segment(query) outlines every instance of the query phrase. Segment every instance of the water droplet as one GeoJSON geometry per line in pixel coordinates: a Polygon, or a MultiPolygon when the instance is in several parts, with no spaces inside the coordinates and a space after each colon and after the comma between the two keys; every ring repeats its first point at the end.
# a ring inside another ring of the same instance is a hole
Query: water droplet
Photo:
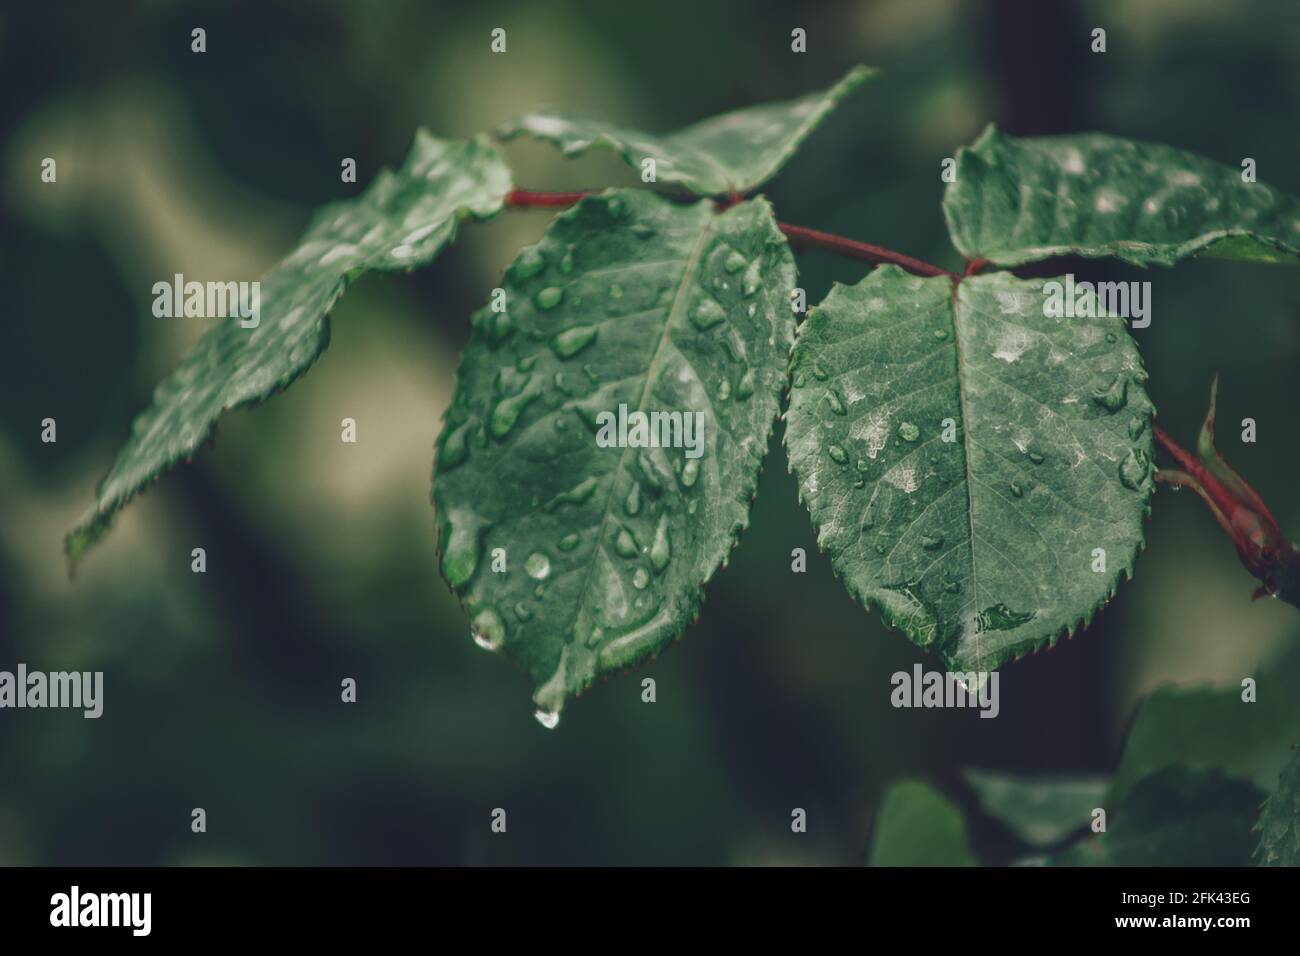
{"type": "Polygon", "coordinates": [[[882,555],[886,554],[887,548],[882,544],[876,544],[874,548],[877,554],[882,555]]]}
{"type": "Polygon", "coordinates": [[[794,388],[802,388],[806,383],[806,379],[801,371],[796,371],[793,377],[792,384],[794,388]]]}
{"type": "Polygon", "coordinates": [[[1016,482],[1010,482],[1010,491],[1014,497],[1019,498],[1023,496],[1024,492],[1022,485],[1016,482]]]}
{"type": "Polygon", "coordinates": [[[640,485],[635,481],[632,482],[624,503],[625,512],[630,516],[634,516],[639,513],[641,507],[640,490],[640,485]]]}
{"type": "Polygon", "coordinates": [[[829,457],[838,464],[845,464],[849,458],[844,448],[835,444],[831,444],[828,449],[829,457]]]}
{"type": "Polygon", "coordinates": [[[748,260],[740,252],[733,250],[727,257],[724,263],[725,272],[732,273],[738,272],[748,264],[748,260]]]}
{"type": "Polygon", "coordinates": [[[483,608],[472,620],[472,636],[476,644],[485,650],[494,651],[500,648],[504,640],[506,629],[499,615],[492,608],[483,608]]]}
{"type": "Polygon", "coordinates": [[[726,313],[722,306],[713,299],[707,298],[700,300],[690,314],[690,320],[699,330],[707,330],[726,320],[726,313]]]}
{"type": "Polygon", "coordinates": [[[559,333],[552,338],[550,344],[551,348],[560,358],[565,359],[571,358],[586,348],[597,338],[598,328],[593,325],[584,325],[570,328],[559,333]]]}
{"type": "Polygon", "coordinates": [[[529,356],[522,356],[517,360],[516,367],[518,371],[525,373],[530,372],[535,365],[537,359],[534,354],[529,356]]]}
{"type": "Polygon", "coordinates": [[[927,550],[935,550],[942,546],[944,539],[942,535],[922,535],[920,540],[923,548],[927,550]]]}
{"type": "Polygon", "coordinates": [[[611,299],[618,300],[622,298],[624,294],[623,288],[618,282],[610,285],[608,292],[611,299]]]}
{"type": "Polygon", "coordinates": [[[973,621],[973,627],[976,634],[994,630],[1011,630],[1029,621],[1035,616],[1037,612],[1017,612],[1010,609],[1004,604],[1000,603],[985,609],[978,614],[973,621]]]}
{"type": "Polygon", "coordinates": [[[661,573],[666,567],[669,562],[671,555],[668,527],[668,517],[666,513],[659,518],[650,552],[650,558],[652,566],[656,574],[661,573]]]}
{"type": "Polygon", "coordinates": [[[525,622],[529,620],[533,617],[533,610],[525,603],[521,601],[515,604],[514,608],[514,612],[516,616],[521,622],[525,622]]]}
{"type": "Polygon", "coordinates": [[[495,438],[502,439],[513,429],[520,415],[529,403],[538,397],[538,392],[524,392],[520,394],[501,399],[494,407],[491,413],[489,421],[489,430],[495,438]]]}
{"type": "Polygon", "coordinates": [[[559,540],[557,547],[563,552],[569,552],[576,548],[580,542],[580,536],[575,533],[570,533],[559,540]]]}
{"type": "Polygon", "coordinates": [[[565,431],[568,427],[568,419],[562,416],[557,416],[554,420],[554,427],[556,431],[565,431]]]}
{"type": "Polygon", "coordinates": [[[534,296],[533,301],[537,308],[544,310],[549,310],[557,306],[562,300],[564,296],[564,289],[554,286],[548,286],[538,291],[534,296]]]}
{"type": "Polygon", "coordinates": [[[1112,332],[1108,332],[1105,337],[1107,342],[1112,344],[1118,341],[1118,338],[1116,334],[1112,332]]]}
{"type": "Polygon", "coordinates": [[[476,422],[472,419],[457,427],[447,434],[438,458],[439,471],[448,471],[462,464],[469,457],[469,446],[468,437],[476,422]]]}
{"type": "Polygon", "coordinates": [[[648,584],[650,580],[650,576],[646,569],[642,566],[638,566],[634,571],[632,581],[634,587],[639,590],[643,590],[648,584]]]}
{"type": "Polygon", "coordinates": [[[451,509],[448,513],[448,529],[447,542],[442,559],[442,572],[452,588],[463,586],[473,575],[479,559],[481,534],[487,526],[486,520],[467,509],[451,509]]]}
{"type": "Polygon", "coordinates": [[[696,482],[698,478],[700,468],[699,463],[699,459],[687,459],[680,475],[681,484],[686,488],[692,487],[696,482]]]}
{"type": "Polygon", "coordinates": [[[561,716],[556,712],[550,712],[538,709],[534,715],[538,722],[546,729],[554,729],[558,724],[561,716]]]}
{"type": "Polygon", "coordinates": [[[935,329],[932,334],[937,340],[945,340],[948,336],[948,331],[945,329],[935,329]]]}
{"type": "Polygon", "coordinates": [[[753,368],[748,368],[742,375],[737,383],[736,392],[738,401],[745,401],[754,394],[756,382],[756,370],[753,368]]]}
{"type": "Polygon", "coordinates": [[[544,269],[546,265],[546,260],[542,253],[535,247],[526,247],[519,255],[511,267],[511,274],[514,279],[519,280],[530,278],[544,269]]]}
{"type": "Polygon", "coordinates": [[[859,489],[864,488],[866,484],[865,478],[859,478],[853,481],[853,488],[859,489]]]}
{"type": "Polygon", "coordinates": [[[488,329],[489,337],[493,346],[500,345],[515,329],[515,323],[507,312],[500,312],[491,314],[488,329]]]}
{"type": "Polygon", "coordinates": [[[636,223],[629,228],[634,236],[641,239],[647,239],[653,237],[657,231],[654,227],[644,223],[636,223]]]}
{"type": "Polygon", "coordinates": [[[615,550],[618,555],[624,558],[630,558],[634,557],[639,553],[639,549],[634,537],[627,528],[621,528],[616,537],[615,546],[615,550]]]}
{"type": "Polygon", "coordinates": [[[1112,414],[1116,413],[1126,405],[1128,381],[1123,375],[1119,375],[1108,385],[1099,387],[1092,393],[1092,401],[1112,414]]]}
{"type": "Polygon", "coordinates": [[[608,214],[613,218],[618,219],[623,217],[628,213],[623,199],[617,196],[611,196],[607,198],[606,207],[608,214]]]}
{"type": "Polygon", "coordinates": [[[812,371],[815,378],[819,380],[825,380],[829,377],[826,369],[821,364],[819,361],[814,361],[812,367],[812,371]]]}
{"type": "Polygon", "coordinates": [[[574,268],[574,259],[572,246],[569,248],[559,262],[559,269],[562,274],[570,274],[574,268]]]}
{"type": "Polygon", "coordinates": [[[557,495],[543,506],[544,511],[551,512],[561,505],[566,504],[580,504],[590,498],[598,484],[596,477],[588,477],[567,491],[557,495]]]}
{"type": "Polygon", "coordinates": [[[845,415],[845,407],[838,393],[835,389],[831,388],[826,393],[826,401],[832,412],[837,415],[845,415]]]}
{"type": "Polygon", "coordinates": [[[1131,439],[1137,439],[1145,431],[1146,425],[1146,418],[1136,418],[1131,419],[1128,428],[1128,433],[1131,439]]]}
{"type": "Polygon", "coordinates": [[[1119,476],[1123,485],[1132,490],[1140,490],[1146,482],[1149,472],[1149,465],[1145,454],[1131,449],[1119,467],[1119,476]]]}
{"type": "Polygon", "coordinates": [[[729,379],[724,376],[720,381],[716,390],[716,394],[719,401],[726,401],[730,398],[731,392],[731,384],[729,379]]]}
{"type": "Polygon", "coordinates": [[[1030,451],[1026,455],[1033,464],[1041,464],[1045,460],[1043,455],[1035,451],[1030,451]]]}
{"type": "MultiPolygon", "coordinates": [[[[743,278],[742,289],[744,297],[749,297],[755,294],[761,287],[762,280],[761,261],[756,258],[750,265],[743,278]]],[[[752,307],[749,315],[753,315],[752,307]]]]}
{"type": "Polygon", "coordinates": [[[866,458],[860,458],[856,461],[855,466],[856,470],[861,473],[865,473],[870,470],[871,464],[866,458]]]}
{"type": "Polygon", "coordinates": [[[549,558],[543,552],[533,552],[526,560],[524,565],[526,573],[535,580],[544,580],[549,576],[551,569],[549,558]]]}
{"type": "Polygon", "coordinates": [[[900,425],[897,431],[900,438],[908,442],[915,442],[919,437],[920,433],[919,429],[915,424],[904,421],[900,425]]]}

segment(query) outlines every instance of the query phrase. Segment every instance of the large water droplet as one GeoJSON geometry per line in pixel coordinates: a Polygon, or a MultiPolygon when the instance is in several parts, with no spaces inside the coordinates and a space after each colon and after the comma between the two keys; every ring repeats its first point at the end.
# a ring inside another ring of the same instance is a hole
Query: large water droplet
{"type": "Polygon", "coordinates": [[[1043,455],[1035,451],[1030,451],[1026,455],[1033,464],[1041,464],[1045,459],[1043,455]]]}
{"type": "Polygon", "coordinates": [[[442,559],[442,572],[452,587],[460,587],[470,580],[476,569],[480,553],[480,541],[483,530],[487,527],[487,521],[468,509],[450,509],[448,513],[448,529],[447,542],[442,559]]]}
{"type": "Polygon", "coordinates": [[[1024,492],[1023,486],[1019,483],[1014,481],[1010,483],[1010,491],[1014,497],[1019,498],[1023,496],[1024,492]]]}
{"type": "Polygon", "coordinates": [[[596,338],[598,333],[598,328],[593,325],[571,327],[559,333],[553,337],[550,344],[553,351],[560,357],[564,359],[570,358],[587,348],[596,338]]]}
{"type": "Polygon", "coordinates": [[[814,361],[812,367],[812,371],[815,378],[819,380],[826,380],[829,376],[829,374],[823,365],[818,361],[814,361]]]}
{"type": "Polygon", "coordinates": [[[733,250],[726,258],[724,264],[725,271],[729,273],[734,273],[739,271],[747,266],[748,260],[740,252],[733,250]]]}
{"type": "Polygon", "coordinates": [[[469,457],[469,435],[475,423],[472,418],[449,432],[444,440],[438,459],[439,471],[449,471],[463,463],[469,457]]]}
{"type": "Polygon", "coordinates": [[[560,716],[558,712],[550,712],[538,709],[534,715],[538,722],[546,729],[553,729],[559,724],[560,716]]]}
{"type": "Polygon", "coordinates": [[[650,560],[655,573],[661,573],[668,565],[671,555],[671,549],[668,528],[668,517],[666,513],[659,518],[650,552],[650,560]]]}
{"type": "Polygon", "coordinates": [[[538,291],[534,296],[533,300],[538,309],[549,310],[559,305],[564,296],[564,289],[554,286],[548,286],[538,291]]]}
{"type": "Polygon", "coordinates": [[[1119,466],[1119,476],[1123,485],[1132,490],[1140,490],[1146,482],[1149,472],[1149,465],[1145,454],[1131,449],[1119,466]]]}
{"type": "Polygon", "coordinates": [[[534,552],[526,559],[524,567],[527,574],[535,580],[544,580],[549,576],[551,569],[549,558],[543,552],[534,552]]]}
{"type": "Polygon", "coordinates": [[[845,464],[849,458],[844,448],[836,444],[832,444],[828,448],[829,457],[838,464],[845,464]]]}
{"type": "MultiPolygon", "coordinates": [[[[762,271],[760,259],[755,259],[749,266],[743,278],[742,285],[742,292],[745,297],[753,296],[762,286],[762,271]]],[[[749,315],[753,316],[753,311],[750,311],[749,315]]]]}
{"type": "Polygon", "coordinates": [[[624,558],[630,558],[634,557],[640,552],[634,537],[629,530],[625,528],[621,528],[616,536],[615,545],[615,550],[618,555],[624,558]]]}
{"type": "Polygon", "coordinates": [[[502,439],[513,429],[520,415],[529,403],[538,397],[538,392],[524,392],[520,394],[504,398],[497,402],[491,413],[489,421],[489,430],[495,438],[502,439]]]}
{"type": "Polygon", "coordinates": [[[731,392],[731,384],[729,378],[724,376],[719,382],[716,390],[717,400],[724,402],[730,398],[731,392]]]}
{"type": "Polygon", "coordinates": [[[700,469],[699,459],[687,459],[683,467],[680,477],[681,484],[686,488],[692,487],[696,482],[698,478],[700,469]]]}
{"type": "Polygon", "coordinates": [[[511,267],[511,274],[514,279],[519,280],[530,278],[544,269],[546,265],[546,260],[542,253],[535,247],[526,247],[519,255],[511,267]]]}
{"type": "Polygon", "coordinates": [[[690,313],[690,320],[699,330],[706,330],[717,325],[726,319],[726,313],[722,306],[713,299],[706,298],[699,301],[690,313]]]}
{"type": "Polygon", "coordinates": [[[902,439],[908,442],[914,442],[919,438],[920,432],[919,428],[913,423],[904,421],[899,426],[897,430],[898,436],[902,439]]]}
{"type": "Polygon", "coordinates": [[[833,388],[827,390],[826,395],[826,400],[829,407],[834,414],[839,415],[844,415],[846,410],[844,405],[837,391],[833,388]]]}
{"type": "Polygon", "coordinates": [[[1117,375],[1109,385],[1100,386],[1092,393],[1092,401],[1112,414],[1116,413],[1127,404],[1127,397],[1128,379],[1122,375],[1117,375]]]}
{"type": "Polygon", "coordinates": [[[624,503],[625,512],[630,516],[634,516],[639,513],[641,507],[640,488],[639,484],[634,480],[630,487],[624,503]]]}
{"type": "Polygon", "coordinates": [[[557,495],[543,506],[545,511],[551,512],[561,505],[566,504],[580,504],[590,498],[596,489],[598,483],[596,477],[588,477],[570,489],[557,495]]]}
{"type": "Polygon", "coordinates": [[[650,580],[650,576],[646,569],[642,566],[638,566],[634,571],[632,581],[634,587],[638,590],[644,590],[648,585],[650,580]]]}
{"type": "Polygon", "coordinates": [[[504,640],[505,634],[505,626],[497,612],[490,608],[483,608],[472,620],[472,636],[476,644],[482,648],[490,651],[494,651],[500,648],[504,640]]]}

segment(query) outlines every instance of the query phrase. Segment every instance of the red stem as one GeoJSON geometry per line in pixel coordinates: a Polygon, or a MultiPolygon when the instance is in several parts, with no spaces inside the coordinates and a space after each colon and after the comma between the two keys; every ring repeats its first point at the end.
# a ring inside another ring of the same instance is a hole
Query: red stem
{"type": "MultiPolygon", "coordinates": [[[[925,276],[947,276],[955,280],[960,278],[953,273],[915,258],[885,248],[814,229],[778,222],[778,226],[785,235],[796,243],[823,248],[849,258],[873,262],[894,264],[914,274],[925,276]]],[[[575,203],[588,194],[587,192],[545,192],[515,189],[506,194],[506,205],[510,207],[562,207],[575,203]]],[[[739,198],[734,195],[721,204],[724,208],[734,204],[739,198]]]]}

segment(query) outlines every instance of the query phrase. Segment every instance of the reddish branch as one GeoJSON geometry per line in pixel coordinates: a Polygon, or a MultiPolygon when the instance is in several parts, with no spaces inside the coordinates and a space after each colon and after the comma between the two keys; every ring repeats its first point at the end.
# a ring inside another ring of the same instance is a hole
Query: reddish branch
{"type": "MultiPolygon", "coordinates": [[[[955,274],[936,266],[892,250],[814,229],[778,222],[778,226],[785,235],[797,245],[821,248],[849,258],[878,263],[894,264],[913,274],[924,276],[946,276],[957,279],[955,274]]],[[[575,203],[589,193],[583,192],[543,192],[515,189],[507,194],[506,205],[512,207],[563,207],[575,203]]],[[[719,204],[724,208],[738,201],[739,197],[733,196],[728,200],[719,204]]]]}

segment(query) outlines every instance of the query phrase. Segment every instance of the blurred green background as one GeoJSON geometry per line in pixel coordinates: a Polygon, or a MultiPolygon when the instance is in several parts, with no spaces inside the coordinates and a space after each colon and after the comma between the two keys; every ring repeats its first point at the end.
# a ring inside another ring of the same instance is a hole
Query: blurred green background
{"type": "MultiPolygon", "coordinates": [[[[992,121],[1018,134],[1096,129],[1197,150],[1233,165],[1253,156],[1262,180],[1300,195],[1300,10],[1293,2],[825,2],[803,11],[779,2],[537,3],[6,3],[0,28],[0,668],[104,670],[105,714],[96,722],[69,711],[0,711],[0,864],[700,863],[861,863],[883,787],[904,775],[926,778],[971,808],[962,768],[1070,772],[1110,770],[1136,700],[1161,683],[1232,685],[1300,636],[1294,607],[1248,600],[1254,583],[1196,497],[1159,491],[1135,577],[1085,633],[1002,671],[1000,716],[891,709],[889,676],[924,656],[853,603],[820,556],[776,437],[749,530],[679,647],[571,703],[554,732],[534,722],[526,675],[478,649],[437,568],[429,485],[432,451],[469,321],[517,250],[541,234],[548,214],[517,211],[463,230],[457,245],[422,273],[361,279],[332,316],[332,347],[305,379],[263,408],[226,417],[214,446],[131,505],[70,583],[60,547],[153,389],[198,335],[202,321],[153,319],[150,286],[163,277],[255,279],[289,249],[316,204],[358,193],[382,166],[399,163],[417,124],[445,136],[465,136],[547,103],[664,131],[724,110],[822,88],[860,61],[883,71],[829,119],[767,191],[784,220],[850,235],[954,267],[941,216],[940,162],[992,121]],[[507,28],[508,54],[489,54],[489,30],[507,28]],[[359,422],[358,445],[338,442],[342,417],[359,422]],[[359,183],[339,183],[340,159],[357,158],[359,183]],[[791,548],[809,550],[808,574],[790,574],[791,548]],[[57,157],[58,184],[40,183],[42,157],[57,157]],[[208,574],[190,573],[190,548],[207,549],[208,574]],[[640,702],[640,677],[656,677],[658,703],[640,702]],[[508,835],[489,832],[493,807],[508,810],[508,835]],[[190,833],[190,808],[207,809],[208,833],[190,833]],[[358,703],[339,702],[342,678],[358,679],[358,703]],[[790,833],[791,808],[808,810],[808,833],[790,833]],[[808,30],[808,54],[789,52],[794,26],[808,30]],[[206,28],[208,53],[190,53],[190,29],[206,28]],[[1108,52],[1089,53],[1091,29],[1108,30],[1108,52]],[[40,443],[42,418],[57,419],[58,444],[40,443]]],[[[1153,325],[1137,332],[1163,425],[1190,442],[1213,374],[1220,370],[1221,447],[1292,534],[1300,528],[1295,472],[1300,463],[1300,269],[1195,261],[1149,274],[1102,263],[1105,277],[1153,281],[1153,325]],[[1243,416],[1258,420],[1258,444],[1237,441],[1243,416]]],[[[608,154],[568,162],[544,144],[509,146],[517,184],[545,190],[634,183],[634,175],[608,154]]],[[[799,259],[811,303],[866,267],[814,252],[799,259]]],[[[1098,263],[1064,264],[1080,275],[1097,275],[1098,263]]]]}

